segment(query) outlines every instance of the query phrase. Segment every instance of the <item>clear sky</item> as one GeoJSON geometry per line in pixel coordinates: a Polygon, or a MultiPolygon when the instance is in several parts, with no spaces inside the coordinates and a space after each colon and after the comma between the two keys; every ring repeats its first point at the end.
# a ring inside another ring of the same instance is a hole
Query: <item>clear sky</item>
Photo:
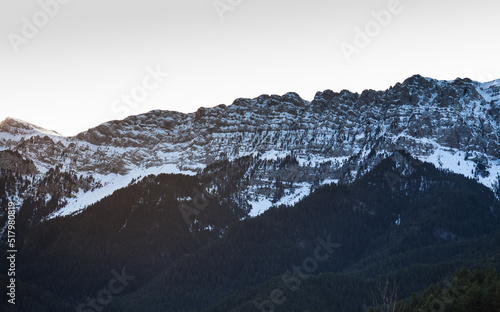
{"type": "Polygon", "coordinates": [[[208,107],[223,103],[230,104],[238,97],[255,97],[261,94],[283,94],[292,90],[311,101],[316,91],[348,89],[359,92],[365,89],[382,90],[414,74],[440,79],[465,77],[484,82],[500,78],[500,1],[493,0],[240,0],[5,0],[0,2],[0,121],[9,115],[67,135],[73,135],[105,121],[158,109],[192,112],[201,106],[208,107]]]}

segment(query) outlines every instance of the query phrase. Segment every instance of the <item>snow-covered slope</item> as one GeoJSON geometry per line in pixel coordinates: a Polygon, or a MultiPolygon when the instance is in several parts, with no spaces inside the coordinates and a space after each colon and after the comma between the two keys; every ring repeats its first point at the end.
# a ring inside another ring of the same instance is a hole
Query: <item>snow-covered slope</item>
{"type": "MultiPolygon", "coordinates": [[[[312,101],[302,100],[295,92],[282,95],[263,95],[254,99],[236,99],[232,105],[222,105],[212,108],[202,108],[190,114],[158,110],[119,121],[111,121],[69,138],[12,118],[7,119],[0,124],[0,150],[15,151],[34,163],[38,171],[32,180],[35,185],[53,168],[59,164],[61,172],[67,172],[94,182],[73,188],[60,197],[60,210],[51,213],[51,217],[73,213],[131,182],[135,178],[153,173],[158,167],[167,166],[162,172],[196,173],[215,162],[253,155],[254,160],[247,170],[239,195],[252,207],[248,214],[257,216],[274,204],[292,204],[304,197],[315,187],[327,182],[348,183],[369,170],[383,158],[397,150],[407,150],[412,156],[475,179],[492,188],[500,171],[500,80],[481,84],[464,78],[451,81],[440,81],[415,75],[385,91],[366,90],[360,94],[344,90],[339,93],[328,90],[317,93],[312,101]]],[[[59,186],[48,188],[46,192],[55,192],[59,186]]]]}

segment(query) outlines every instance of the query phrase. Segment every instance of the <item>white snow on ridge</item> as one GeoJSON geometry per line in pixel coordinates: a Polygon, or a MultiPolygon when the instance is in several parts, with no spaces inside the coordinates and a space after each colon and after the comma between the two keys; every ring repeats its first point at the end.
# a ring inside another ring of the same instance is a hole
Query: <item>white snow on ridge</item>
{"type": "Polygon", "coordinates": [[[500,80],[494,80],[489,82],[483,83],[479,83],[479,85],[476,89],[485,100],[489,103],[494,100],[499,100],[500,98],[500,94],[497,94],[499,95],[493,97],[487,92],[491,87],[495,87],[500,86],[500,80]]]}
{"type": "MultiPolygon", "coordinates": [[[[475,172],[477,167],[475,162],[465,159],[465,152],[457,150],[446,149],[440,146],[435,151],[432,155],[424,157],[419,157],[419,160],[433,164],[436,168],[445,169],[457,174],[460,174],[471,179],[475,177],[475,172]]],[[[500,173],[500,160],[490,160],[487,168],[486,169],[490,174],[486,177],[478,176],[478,182],[493,190],[494,183],[497,181],[497,177],[500,173]]]]}
{"type": "Polygon", "coordinates": [[[249,213],[250,218],[251,217],[255,217],[262,214],[266,211],[271,207],[273,206],[273,204],[268,198],[263,195],[259,195],[258,199],[254,201],[248,201],[249,203],[252,207],[249,213]]]}
{"type": "MultiPolygon", "coordinates": [[[[474,179],[477,166],[475,162],[471,160],[465,160],[466,152],[453,148],[444,147],[433,140],[426,138],[421,138],[417,139],[405,134],[402,134],[392,140],[395,142],[398,137],[406,137],[410,139],[414,139],[422,144],[432,145],[434,151],[431,155],[425,156],[411,155],[421,161],[433,164],[436,168],[448,170],[454,173],[463,175],[463,176],[474,179]]],[[[500,160],[490,158],[486,169],[490,175],[486,177],[478,176],[477,182],[482,184],[491,189],[493,189],[494,184],[497,180],[497,177],[500,173],[500,160]]]]}
{"type": "Polygon", "coordinates": [[[94,175],[95,178],[103,184],[103,187],[87,192],[80,191],[74,198],[70,198],[65,206],[56,212],[50,215],[47,219],[51,219],[57,217],[72,215],[79,213],[89,206],[110,195],[119,189],[126,187],[135,179],[136,180],[149,175],[170,174],[176,174],[195,175],[197,172],[189,171],[182,171],[173,164],[169,164],[159,167],[141,168],[137,168],[122,176],[117,174],[101,175],[94,175]]]}
{"type": "Polygon", "coordinates": [[[260,159],[265,160],[270,160],[275,161],[279,158],[285,158],[291,154],[291,152],[289,151],[283,151],[269,150],[271,151],[267,151],[261,155],[260,159]]]}
{"type": "Polygon", "coordinates": [[[322,183],[321,181],[321,185],[325,185],[332,184],[332,183],[337,184],[339,183],[339,179],[328,179],[324,180],[322,183]]]}
{"type": "Polygon", "coordinates": [[[24,132],[29,131],[33,131],[34,133],[33,132],[34,135],[38,134],[39,135],[41,134],[46,135],[52,138],[56,137],[54,138],[66,139],[66,137],[62,135],[55,131],[46,129],[16,118],[11,117],[7,117],[4,121],[6,121],[11,120],[23,125],[25,127],[29,129],[30,130],[24,129],[21,130],[24,132]]]}
{"type": "Polygon", "coordinates": [[[285,205],[289,206],[293,205],[297,203],[305,197],[309,195],[310,193],[311,188],[312,184],[305,182],[301,182],[303,183],[297,183],[293,185],[297,188],[295,188],[294,191],[289,194],[286,195],[279,200],[276,204],[276,206],[285,205]]]}
{"type": "MultiPolygon", "coordinates": [[[[283,205],[292,206],[296,204],[310,194],[312,185],[306,182],[294,184],[294,189],[290,192],[281,198],[280,200],[273,204],[270,199],[263,195],[259,195],[257,200],[253,200],[248,201],[252,207],[248,215],[251,217],[255,217],[261,215],[270,208],[274,206],[278,206],[283,205]]],[[[328,179],[319,184],[323,185],[332,183],[337,183],[339,180],[332,180],[328,179]]]]}

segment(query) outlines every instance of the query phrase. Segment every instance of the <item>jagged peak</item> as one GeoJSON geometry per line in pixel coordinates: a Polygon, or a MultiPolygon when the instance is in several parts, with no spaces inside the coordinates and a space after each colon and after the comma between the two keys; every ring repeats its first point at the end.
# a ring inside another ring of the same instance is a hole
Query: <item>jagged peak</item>
{"type": "MultiPolygon", "coordinates": [[[[307,101],[300,97],[300,95],[295,92],[288,92],[282,95],[272,94],[263,94],[253,99],[249,98],[238,98],[233,101],[232,105],[242,107],[248,107],[253,104],[268,104],[272,105],[290,103],[299,106],[306,105],[307,101]]],[[[220,107],[220,105],[216,107],[220,107]]]]}
{"type": "Polygon", "coordinates": [[[455,80],[455,82],[462,82],[469,83],[473,83],[473,82],[470,78],[466,77],[465,78],[457,77],[455,80]]]}
{"type": "Polygon", "coordinates": [[[42,127],[32,124],[20,119],[11,117],[8,117],[1,122],[0,123],[0,131],[5,132],[12,132],[16,130],[33,131],[48,135],[57,136],[63,136],[55,131],[46,129],[42,127]]]}
{"type": "MultiPolygon", "coordinates": [[[[402,84],[400,85],[407,86],[414,86],[427,87],[437,82],[437,80],[419,75],[420,74],[416,74],[404,80],[402,84]]],[[[399,84],[400,83],[396,84],[399,85],[399,84]]]]}
{"type": "Polygon", "coordinates": [[[344,89],[339,92],[339,93],[335,92],[330,89],[325,89],[327,90],[316,92],[313,102],[324,100],[330,101],[336,97],[340,98],[343,97],[358,96],[359,94],[358,93],[354,93],[348,90],[344,89]]]}
{"type": "Polygon", "coordinates": [[[29,129],[35,125],[33,125],[20,119],[19,119],[12,117],[6,117],[1,123],[0,121],[0,125],[15,125],[22,128],[29,129]]]}

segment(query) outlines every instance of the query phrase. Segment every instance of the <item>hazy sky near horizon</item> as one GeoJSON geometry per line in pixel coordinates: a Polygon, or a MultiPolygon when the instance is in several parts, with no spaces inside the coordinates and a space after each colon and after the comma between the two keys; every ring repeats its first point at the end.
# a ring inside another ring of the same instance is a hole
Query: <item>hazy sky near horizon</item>
{"type": "Polygon", "coordinates": [[[9,115],[67,135],[73,135],[107,120],[118,119],[156,109],[192,112],[199,108],[231,103],[238,97],[255,97],[261,94],[282,94],[292,91],[311,101],[317,91],[346,89],[359,92],[365,89],[383,90],[414,74],[440,79],[467,77],[481,82],[500,78],[500,17],[500,0],[400,0],[306,0],[63,0],[4,0],[0,5],[0,121],[9,115]]]}

